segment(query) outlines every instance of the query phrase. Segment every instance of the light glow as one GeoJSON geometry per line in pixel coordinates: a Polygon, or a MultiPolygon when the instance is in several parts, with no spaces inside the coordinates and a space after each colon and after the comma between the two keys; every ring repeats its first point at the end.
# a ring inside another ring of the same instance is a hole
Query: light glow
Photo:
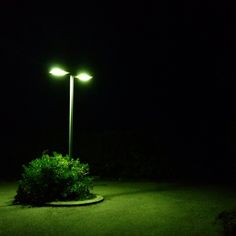
{"type": "Polygon", "coordinates": [[[59,68],[52,68],[49,73],[55,76],[59,76],[57,77],[62,76],[66,76],[64,75],[68,74],[70,73],[59,68]]]}
{"type": "Polygon", "coordinates": [[[88,81],[93,78],[91,77],[93,76],[88,75],[90,74],[85,73],[81,73],[76,76],[74,77],[77,78],[82,81],[88,81]]]}

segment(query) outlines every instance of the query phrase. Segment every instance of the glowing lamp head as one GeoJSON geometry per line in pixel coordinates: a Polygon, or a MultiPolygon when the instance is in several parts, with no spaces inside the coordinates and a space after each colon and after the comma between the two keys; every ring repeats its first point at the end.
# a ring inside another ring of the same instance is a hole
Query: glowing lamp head
{"type": "Polygon", "coordinates": [[[49,73],[55,76],[59,77],[64,76],[70,73],[59,68],[52,68],[49,73]]]}
{"type": "Polygon", "coordinates": [[[86,73],[81,73],[76,76],[74,77],[77,78],[80,80],[85,82],[91,80],[92,78],[93,77],[86,73]]]}

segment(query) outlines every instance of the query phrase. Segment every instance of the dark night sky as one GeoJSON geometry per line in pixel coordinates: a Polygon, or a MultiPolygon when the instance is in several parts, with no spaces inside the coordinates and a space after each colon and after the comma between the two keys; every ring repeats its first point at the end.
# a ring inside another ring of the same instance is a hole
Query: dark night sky
{"type": "Polygon", "coordinates": [[[201,152],[207,146],[213,155],[225,156],[230,149],[235,139],[235,64],[235,11],[231,4],[206,1],[202,4],[186,1],[176,4],[166,1],[157,4],[156,1],[148,1],[144,4],[138,3],[130,4],[106,3],[86,1],[77,5],[66,4],[41,6],[13,2],[1,4],[1,37],[0,41],[1,59],[1,106],[3,147],[13,155],[23,153],[25,149],[38,152],[44,147],[52,148],[55,136],[65,144],[64,136],[67,132],[68,108],[68,80],[53,80],[48,73],[49,67],[57,62],[72,71],[85,67],[94,75],[94,80],[89,84],[75,84],[75,133],[83,130],[141,128],[154,132],[164,139],[175,139],[177,144],[182,141],[187,146],[194,142],[201,152]]]}

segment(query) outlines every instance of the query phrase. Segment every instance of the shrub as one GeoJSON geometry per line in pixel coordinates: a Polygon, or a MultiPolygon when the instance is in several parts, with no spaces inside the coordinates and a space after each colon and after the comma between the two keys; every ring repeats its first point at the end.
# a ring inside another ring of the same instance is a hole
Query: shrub
{"type": "Polygon", "coordinates": [[[73,159],[68,156],[63,157],[61,154],[54,152],[52,157],[47,154],[43,154],[41,158],[31,161],[28,166],[23,165],[23,172],[22,177],[19,183],[16,196],[15,195],[14,203],[37,205],[52,201],[61,200],[80,200],[89,198],[93,195],[89,192],[92,187],[92,178],[88,176],[89,172],[89,168],[88,164],[84,164],[80,163],[79,159],[73,159]]]}
{"type": "Polygon", "coordinates": [[[216,219],[218,222],[219,220],[223,227],[224,232],[223,230],[225,236],[235,236],[236,234],[236,210],[230,210],[228,211],[224,211],[219,214],[216,219]]]}

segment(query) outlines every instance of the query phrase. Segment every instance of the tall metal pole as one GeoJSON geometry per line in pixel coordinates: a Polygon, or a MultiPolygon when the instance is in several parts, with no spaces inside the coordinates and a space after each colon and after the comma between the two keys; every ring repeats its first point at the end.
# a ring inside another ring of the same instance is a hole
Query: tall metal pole
{"type": "Polygon", "coordinates": [[[70,96],[69,113],[69,157],[73,158],[72,157],[72,153],[73,139],[73,108],[74,92],[74,76],[70,75],[70,96]]]}

